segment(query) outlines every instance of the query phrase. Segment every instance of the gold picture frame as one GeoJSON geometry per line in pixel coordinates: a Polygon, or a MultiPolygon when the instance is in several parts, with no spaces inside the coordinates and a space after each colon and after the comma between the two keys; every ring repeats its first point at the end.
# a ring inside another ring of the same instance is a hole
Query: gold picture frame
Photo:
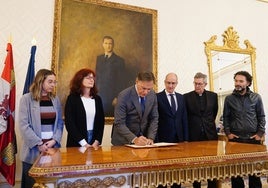
{"type": "MultiPolygon", "coordinates": [[[[104,36],[112,36],[115,42],[114,51],[122,57],[125,61],[126,70],[122,79],[127,80],[127,86],[135,84],[135,78],[138,72],[143,71],[152,71],[156,78],[156,84],[154,89],[157,91],[157,11],[152,9],[98,0],[55,0],[52,59],[51,69],[56,73],[58,82],[56,90],[57,94],[60,98],[63,106],[69,93],[69,83],[75,72],[82,68],[86,67],[95,71],[96,63],[96,59],[98,55],[103,54],[102,41],[104,36]]],[[[105,124],[113,124],[113,116],[109,116],[105,115],[105,124]]],[[[106,91],[109,92],[109,87],[106,91]]]]}

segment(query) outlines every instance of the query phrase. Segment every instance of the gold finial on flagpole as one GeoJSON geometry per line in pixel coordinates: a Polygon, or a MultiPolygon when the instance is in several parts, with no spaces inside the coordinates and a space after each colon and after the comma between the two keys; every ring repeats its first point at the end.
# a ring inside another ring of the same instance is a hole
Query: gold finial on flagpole
{"type": "Polygon", "coordinates": [[[33,46],[35,46],[37,41],[36,40],[34,36],[31,42],[33,46]]]}
{"type": "Polygon", "coordinates": [[[9,36],[8,43],[12,43],[12,35],[10,34],[9,36]]]}

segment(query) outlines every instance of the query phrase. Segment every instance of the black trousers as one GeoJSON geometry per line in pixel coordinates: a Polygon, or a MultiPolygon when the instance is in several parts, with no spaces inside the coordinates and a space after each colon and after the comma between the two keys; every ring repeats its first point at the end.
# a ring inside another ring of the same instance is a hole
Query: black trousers
{"type": "MultiPolygon", "coordinates": [[[[252,139],[248,137],[240,137],[238,138],[231,139],[228,141],[235,142],[243,143],[256,144],[261,144],[261,141],[259,140],[252,139]]],[[[249,175],[249,188],[260,188],[262,187],[262,183],[261,182],[260,177],[258,177],[254,175],[253,176],[249,175]]],[[[232,188],[243,188],[245,187],[244,182],[242,178],[243,177],[238,176],[236,177],[232,177],[231,180],[232,188]]]]}
{"type": "MultiPolygon", "coordinates": [[[[217,188],[217,180],[215,179],[211,180],[207,180],[207,188],[217,188]]],[[[194,188],[201,188],[201,182],[195,181],[194,180],[193,187],[194,188]]]]}
{"type": "Polygon", "coordinates": [[[257,144],[261,144],[261,140],[257,140],[248,138],[240,138],[242,137],[238,138],[229,139],[230,142],[237,142],[242,143],[257,144]]]}
{"type": "MultiPolygon", "coordinates": [[[[181,184],[174,184],[170,187],[173,188],[181,188],[181,184]]],[[[166,188],[168,186],[164,186],[160,185],[156,188],[166,188]]]]}
{"type": "MultiPolygon", "coordinates": [[[[253,176],[249,175],[249,188],[262,188],[262,184],[260,179],[261,178],[254,175],[253,176]]],[[[244,182],[242,178],[243,177],[238,176],[236,177],[232,177],[231,180],[232,188],[243,188],[245,187],[244,182]]]]}
{"type": "Polygon", "coordinates": [[[35,182],[35,180],[31,177],[30,177],[28,173],[30,169],[32,166],[33,165],[25,162],[22,162],[22,173],[21,184],[21,188],[28,188],[33,187],[33,186],[35,182]]]}

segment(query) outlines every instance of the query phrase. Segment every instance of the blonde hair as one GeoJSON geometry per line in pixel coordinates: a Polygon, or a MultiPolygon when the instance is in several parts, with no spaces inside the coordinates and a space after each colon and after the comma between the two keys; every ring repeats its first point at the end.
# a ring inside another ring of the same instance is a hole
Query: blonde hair
{"type": "MultiPolygon", "coordinates": [[[[41,100],[41,96],[42,86],[44,82],[47,77],[47,76],[52,75],[56,76],[54,72],[50,70],[46,69],[40,69],[37,73],[32,84],[31,85],[29,89],[32,94],[34,100],[39,101],[41,100]]],[[[48,97],[51,99],[55,97],[55,93],[51,93],[53,92],[49,93],[48,92],[48,97]]]]}

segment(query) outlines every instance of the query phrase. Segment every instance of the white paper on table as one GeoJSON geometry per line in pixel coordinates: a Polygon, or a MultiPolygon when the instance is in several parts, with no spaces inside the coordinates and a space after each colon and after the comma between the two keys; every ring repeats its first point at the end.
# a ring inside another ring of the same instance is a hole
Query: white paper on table
{"type": "Polygon", "coordinates": [[[131,147],[134,148],[146,148],[159,147],[170,146],[177,145],[177,143],[172,143],[162,142],[158,142],[160,143],[155,143],[151,145],[146,145],[142,146],[131,144],[126,144],[125,146],[131,147]]]}

